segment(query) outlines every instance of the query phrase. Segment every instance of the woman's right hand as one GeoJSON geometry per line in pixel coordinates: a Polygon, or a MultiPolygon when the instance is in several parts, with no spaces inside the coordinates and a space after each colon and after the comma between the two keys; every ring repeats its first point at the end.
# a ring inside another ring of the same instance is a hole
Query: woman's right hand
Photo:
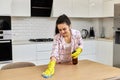
{"type": "Polygon", "coordinates": [[[54,61],[50,61],[48,65],[48,67],[42,74],[42,75],[44,78],[48,78],[53,76],[55,71],[54,66],[55,68],[56,61],[52,60],[54,61]]]}

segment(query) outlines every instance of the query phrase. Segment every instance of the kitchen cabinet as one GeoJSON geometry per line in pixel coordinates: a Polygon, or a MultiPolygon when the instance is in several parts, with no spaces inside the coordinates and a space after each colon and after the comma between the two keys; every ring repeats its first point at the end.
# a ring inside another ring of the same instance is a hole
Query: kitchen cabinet
{"type": "Polygon", "coordinates": [[[36,44],[36,56],[37,64],[39,65],[48,64],[49,60],[50,60],[50,56],[52,49],[52,43],[43,43],[41,44],[36,44]]]}
{"type": "Polygon", "coordinates": [[[83,43],[83,51],[79,57],[79,60],[86,59],[93,60],[91,61],[96,61],[96,48],[95,50],[96,46],[96,41],[94,40],[84,40],[83,43]]]}
{"type": "MultiPolygon", "coordinates": [[[[28,61],[33,62],[37,65],[49,64],[48,63],[50,59],[50,55],[52,50],[52,42],[46,42],[44,43],[39,43],[35,44],[37,43],[21,44],[21,45],[19,44],[13,45],[13,62],[22,61],[28,61]]],[[[90,40],[83,40],[83,51],[78,58],[80,60],[86,59],[101,63],[109,65],[111,65],[112,67],[113,63],[113,41],[105,40],[97,40],[94,39],[90,40]]]]}
{"type": "Polygon", "coordinates": [[[113,66],[113,41],[99,41],[99,39],[96,43],[96,54],[97,62],[103,63],[104,64],[113,66]]]}
{"type": "Polygon", "coordinates": [[[36,60],[36,45],[34,44],[23,44],[19,45],[13,45],[13,62],[26,61],[35,62],[36,60]]]}
{"type": "Polygon", "coordinates": [[[89,17],[103,17],[103,0],[89,0],[89,17]]]}
{"type": "Polygon", "coordinates": [[[114,4],[120,3],[120,0],[114,0],[114,4]]]}
{"type": "Polygon", "coordinates": [[[3,16],[10,16],[11,14],[11,8],[12,0],[6,0],[8,1],[4,0],[0,0],[0,15],[3,16]]]}
{"type": "Polygon", "coordinates": [[[31,4],[30,0],[12,0],[12,5],[11,6],[12,12],[12,16],[30,16],[31,14],[29,13],[31,13],[30,9],[31,7],[30,2],[31,4]]]}
{"type": "Polygon", "coordinates": [[[88,17],[89,12],[88,11],[89,5],[88,7],[89,3],[88,5],[89,0],[73,0],[73,4],[72,15],[74,17],[88,17]]]}
{"type": "Polygon", "coordinates": [[[113,17],[114,15],[114,1],[112,0],[103,0],[103,17],[113,17]]]}
{"type": "Polygon", "coordinates": [[[53,6],[52,15],[53,17],[57,17],[61,15],[62,14],[66,14],[66,15],[71,17],[72,15],[72,5],[73,1],[72,3],[73,0],[53,0],[53,6]]]}
{"type": "Polygon", "coordinates": [[[19,44],[13,45],[13,62],[23,61],[26,62],[27,61],[35,63],[37,65],[49,64],[48,63],[50,59],[50,55],[52,50],[52,43],[50,42],[51,43],[47,42],[46,42],[44,43],[39,43],[35,44],[37,43],[25,44],[20,44],[22,45],[19,44]]]}
{"type": "MultiPolygon", "coordinates": [[[[103,4],[103,0],[59,0],[61,1],[57,0],[54,0],[53,2],[53,6],[52,15],[53,17],[57,17],[62,14],[65,14],[69,16],[70,17],[103,17],[103,4]],[[62,7],[61,5],[62,3],[62,7]]],[[[108,6],[112,5],[111,2],[112,1],[105,3],[104,4],[106,4],[107,8],[105,8],[105,11],[108,7],[108,6]]],[[[107,11],[105,15],[110,16],[110,12],[109,14],[110,11],[107,11]]]]}
{"type": "Polygon", "coordinates": [[[54,0],[53,3],[53,10],[52,15],[53,17],[57,17],[61,15],[61,14],[65,14],[70,17],[88,17],[88,0],[54,0]],[[61,5],[62,3],[62,7],[61,5]]]}

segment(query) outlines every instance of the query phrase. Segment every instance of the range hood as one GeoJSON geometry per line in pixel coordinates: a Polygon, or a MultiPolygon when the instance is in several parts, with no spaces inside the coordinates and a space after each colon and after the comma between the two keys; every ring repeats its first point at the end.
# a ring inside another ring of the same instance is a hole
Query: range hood
{"type": "Polygon", "coordinates": [[[31,16],[33,16],[38,17],[36,16],[45,17],[50,17],[51,13],[53,0],[31,0],[31,16]]]}

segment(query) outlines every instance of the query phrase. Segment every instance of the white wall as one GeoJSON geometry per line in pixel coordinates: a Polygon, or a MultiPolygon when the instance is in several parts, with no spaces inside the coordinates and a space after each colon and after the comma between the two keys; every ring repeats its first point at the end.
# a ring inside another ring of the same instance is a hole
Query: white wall
{"type": "Polygon", "coordinates": [[[113,38],[113,27],[114,25],[113,18],[104,18],[103,21],[103,26],[105,29],[105,36],[108,38],[113,38]]]}
{"type": "Polygon", "coordinates": [[[95,18],[97,19],[92,19],[93,22],[92,23],[93,27],[94,25],[96,37],[101,37],[102,30],[101,30],[103,26],[105,34],[105,38],[113,38],[113,26],[114,22],[113,24],[113,18],[95,18]]]}
{"type": "MultiPolygon", "coordinates": [[[[44,17],[12,17],[12,39],[15,40],[27,40],[31,38],[53,38],[54,34],[56,19],[58,18],[44,17]]],[[[100,37],[100,33],[99,29],[101,26],[105,26],[106,36],[109,36],[113,34],[112,31],[111,27],[112,29],[113,25],[112,27],[112,21],[114,20],[107,18],[109,19],[93,19],[77,18],[70,18],[71,20],[72,25],[71,26],[72,28],[77,29],[80,31],[82,30],[80,29],[87,29],[89,32],[90,27],[93,26],[95,31],[96,37],[100,37]]]]}
{"type": "MultiPolygon", "coordinates": [[[[15,40],[27,40],[31,38],[52,38],[54,36],[56,19],[58,18],[43,17],[12,17],[12,39],[15,40]]],[[[72,24],[71,27],[75,29],[81,30],[82,28],[89,29],[89,28],[92,24],[92,21],[89,19],[76,19],[72,18],[71,20],[72,24]]]]}

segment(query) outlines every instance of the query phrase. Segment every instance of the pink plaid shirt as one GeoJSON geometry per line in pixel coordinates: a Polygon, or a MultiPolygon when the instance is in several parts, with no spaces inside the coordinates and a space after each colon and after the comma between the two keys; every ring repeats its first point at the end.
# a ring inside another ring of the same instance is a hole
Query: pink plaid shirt
{"type": "Polygon", "coordinates": [[[57,61],[57,63],[61,62],[61,63],[63,62],[67,62],[72,60],[71,55],[71,54],[74,50],[77,50],[75,49],[79,47],[82,48],[82,38],[80,32],[80,31],[72,29],[71,30],[71,35],[72,33],[71,42],[71,51],[69,52],[72,52],[68,54],[64,53],[66,52],[65,49],[65,42],[63,36],[62,36],[59,34],[55,35],[53,45],[51,56],[52,56],[56,57],[57,61]]]}

